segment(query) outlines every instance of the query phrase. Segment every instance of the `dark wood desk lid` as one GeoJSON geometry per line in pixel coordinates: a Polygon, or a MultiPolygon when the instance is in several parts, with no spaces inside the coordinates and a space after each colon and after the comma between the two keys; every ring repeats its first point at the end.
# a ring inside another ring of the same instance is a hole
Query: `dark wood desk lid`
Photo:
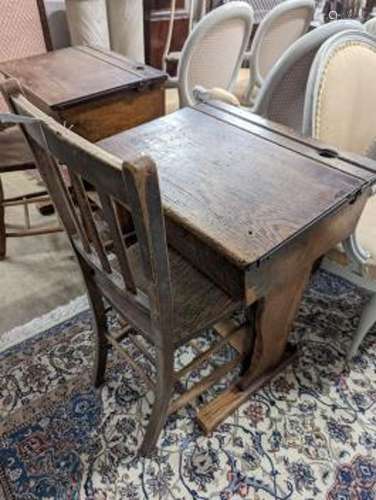
{"type": "Polygon", "coordinates": [[[88,101],[99,96],[107,96],[126,89],[141,88],[151,85],[161,83],[166,80],[167,75],[161,71],[133,61],[119,54],[98,48],[80,47],[71,47],[31,57],[6,62],[0,65],[0,71],[7,76],[17,78],[23,86],[28,88],[46,106],[53,110],[65,108],[88,101]]]}
{"type": "Polygon", "coordinates": [[[158,167],[165,213],[171,219],[186,228],[239,267],[246,267],[265,257],[286,242],[354,196],[376,179],[375,173],[357,166],[346,160],[321,157],[312,145],[288,137],[288,129],[284,129],[284,135],[259,124],[255,121],[237,115],[236,108],[217,107],[213,105],[200,105],[195,108],[185,108],[175,113],[104,140],[99,143],[104,149],[125,159],[135,154],[145,153],[154,159],[158,167]]]}

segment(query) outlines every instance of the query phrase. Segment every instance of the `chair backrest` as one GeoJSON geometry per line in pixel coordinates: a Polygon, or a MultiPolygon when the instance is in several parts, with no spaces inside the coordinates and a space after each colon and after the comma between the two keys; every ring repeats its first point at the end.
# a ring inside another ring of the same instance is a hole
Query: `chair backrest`
{"type": "Polygon", "coordinates": [[[366,32],[376,37],[376,17],[374,17],[366,22],[364,25],[366,32]]]}
{"type": "Polygon", "coordinates": [[[208,5],[208,0],[190,0],[189,23],[189,32],[193,30],[194,24],[204,17],[206,13],[208,5]]]}
{"type": "Polygon", "coordinates": [[[369,149],[373,147],[376,136],[376,87],[375,83],[376,67],[376,39],[367,33],[355,30],[351,30],[336,35],[323,44],[316,56],[312,65],[308,79],[304,110],[303,125],[303,133],[341,149],[360,154],[367,155],[369,149]]]}
{"type": "Polygon", "coordinates": [[[201,85],[206,88],[218,87],[229,90],[235,82],[251,32],[253,23],[253,9],[245,3],[240,1],[234,1],[219,7],[208,14],[197,24],[184,44],[178,68],[178,85],[180,101],[180,106],[190,106],[196,103],[193,93],[195,85],[201,85]]]}
{"type": "Polygon", "coordinates": [[[21,92],[16,81],[10,79],[2,87],[12,110],[19,115],[30,117],[34,120],[21,126],[35,157],[36,163],[64,226],[68,234],[85,276],[90,275],[102,293],[116,309],[117,304],[127,305],[127,320],[146,333],[171,335],[172,321],[172,306],[170,272],[164,220],[162,210],[157,169],[151,159],[141,156],[127,162],[106,152],[67,129],[30,103],[21,92]],[[88,184],[94,189],[110,233],[106,243],[103,239],[86,190],[88,184]],[[131,215],[137,245],[128,245],[119,216],[119,206],[131,215]],[[59,165],[63,165],[66,170],[64,179],[59,165]],[[132,258],[130,251],[138,247],[132,258]]]}
{"type": "Polygon", "coordinates": [[[251,5],[254,10],[254,22],[259,25],[262,21],[269,13],[271,11],[285,0],[246,0],[251,5]]]}
{"type": "MultiPolygon", "coordinates": [[[[26,57],[46,52],[52,48],[47,23],[43,0],[1,0],[0,5],[0,62],[26,57]]],[[[0,113],[8,110],[4,100],[0,97],[0,113]]]]}
{"type": "MultiPolygon", "coordinates": [[[[172,39],[174,31],[175,21],[177,14],[176,0],[171,0],[170,9],[170,15],[168,28],[162,60],[162,68],[165,72],[167,69],[167,58],[170,54],[171,50],[172,39]]],[[[207,0],[189,0],[188,32],[190,34],[195,24],[206,14],[207,6],[207,0]]]]}
{"type": "Polygon", "coordinates": [[[313,60],[317,52],[326,40],[337,33],[351,29],[364,30],[363,25],[356,21],[348,20],[340,20],[323,25],[304,35],[295,42],[282,56],[268,75],[258,94],[253,111],[266,118],[285,125],[299,132],[302,132],[304,102],[308,77],[313,60]]]}
{"type": "Polygon", "coordinates": [[[286,0],[275,7],[264,17],[257,30],[251,45],[249,61],[250,61],[250,79],[249,88],[247,94],[247,99],[251,99],[253,89],[254,85],[261,86],[268,73],[289,46],[308,31],[311,22],[313,18],[315,6],[314,0],[286,0]]]}

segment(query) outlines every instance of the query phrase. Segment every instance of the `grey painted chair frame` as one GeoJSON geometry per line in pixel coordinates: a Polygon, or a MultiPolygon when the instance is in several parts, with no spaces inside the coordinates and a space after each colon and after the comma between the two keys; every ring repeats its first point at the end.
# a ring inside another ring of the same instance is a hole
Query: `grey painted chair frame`
{"type": "MultiPolygon", "coordinates": [[[[304,108],[303,123],[303,131],[304,135],[313,136],[316,117],[316,113],[319,91],[322,84],[322,77],[329,61],[340,47],[350,43],[366,44],[373,48],[376,53],[376,39],[368,33],[357,30],[350,30],[334,36],[323,45],[317,54],[312,65],[307,84],[307,88],[304,108]]],[[[373,297],[364,309],[352,344],[348,352],[348,358],[350,359],[356,354],[361,342],[369,330],[376,321],[376,282],[360,275],[360,270],[363,265],[366,264],[369,257],[368,253],[358,244],[355,233],[346,241],[342,243],[350,261],[350,265],[346,268],[329,262],[325,262],[325,267],[329,270],[347,279],[362,288],[368,290],[373,293],[373,297]]]]}
{"type": "MultiPolygon", "coordinates": [[[[170,15],[169,24],[163,56],[162,63],[162,70],[167,71],[167,62],[178,62],[182,52],[171,52],[171,48],[172,38],[174,30],[174,26],[176,15],[176,0],[171,0],[170,15]]],[[[191,33],[195,19],[200,19],[206,14],[207,6],[207,0],[189,0],[189,7],[188,32],[191,33]]]]}
{"type": "Polygon", "coordinates": [[[366,22],[364,25],[366,32],[370,34],[375,37],[376,37],[376,17],[374,17],[366,22]]]}
{"type": "Polygon", "coordinates": [[[351,29],[365,30],[363,26],[360,22],[351,20],[342,20],[329,23],[318,28],[304,35],[290,46],[277,62],[268,75],[257,96],[253,110],[256,113],[266,118],[274,120],[292,128],[302,133],[304,103],[306,86],[308,79],[310,67],[317,52],[323,43],[335,34],[351,29]],[[299,74],[299,93],[296,89],[293,94],[294,106],[292,106],[291,97],[287,94],[289,89],[285,85],[287,76],[296,73],[296,67],[307,57],[306,74],[299,74]],[[276,120],[274,116],[276,112],[280,113],[280,100],[276,104],[273,100],[277,95],[287,108],[285,113],[286,121],[276,120]]]}
{"type": "MultiPolygon", "coordinates": [[[[208,32],[216,28],[220,29],[223,23],[232,19],[241,18],[244,22],[244,32],[241,44],[235,61],[230,62],[233,66],[232,75],[226,90],[231,90],[235,84],[238,73],[243,60],[248,41],[250,37],[253,25],[253,10],[249,5],[241,1],[234,1],[217,8],[206,15],[195,27],[185,43],[182,52],[178,67],[178,76],[174,79],[170,79],[169,86],[178,88],[180,101],[180,107],[191,106],[197,103],[196,99],[193,92],[194,89],[190,87],[188,82],[191,60],[195,51],[208,32]]],[[[223,61],[223,65],[229,64],[229,61],[223,61]]],[[[204,80],[201,84],[205,85],[204,80]]]]}
{"type": "Polygon", "coordinates": [[[249,61],[250,74],[250,78],[247,91],[245,98],[251,105],[253,91],[255,87],[261,87],[264,81],[266,75],[263,75],[260,65],[265,47],[264,42],[270,29],[278,22],[278,19],[299,9],[306,8],[307,13],[303,29],[301,35],[307,32],[314,15],[315,4],[313,0],[287,0],[272,9],[264,18],[260,24],[253,39],[250,51],[246,53],[245,58],[249,61]]]}

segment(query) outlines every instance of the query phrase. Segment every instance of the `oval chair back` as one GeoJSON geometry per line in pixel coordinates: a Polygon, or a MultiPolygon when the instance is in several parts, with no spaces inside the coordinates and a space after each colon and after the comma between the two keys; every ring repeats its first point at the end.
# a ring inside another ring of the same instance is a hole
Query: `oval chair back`
{"type": "Polygon", "coordinates": [[[181,107],[193,105],[197,102],[193,94],[193,90],[197,84],[207,88],[219,87],[230,91],[235,83],[251,32],[253,24],[253,9],[243,1],[234,1],[217,8],[205,16],[195,27],[186,41],[179,61],[177,83],[181,107]]]}
{"type": "Polygon", "coordinates": [[[253,39],[250,51],[247,55],[249,61],[250,75],[248,87],[245,98],[248,103],[252,103],[255,87],[260,87],[270,70],[290,45],[307,32],[314,15],[315,4],[313,0],[287,0],[272,9],[264,18],[260,24],[253,39]]]}
{"type": "Polygon", "coordinates": [[[364,30],[363,25],[356,21],[349,20],[333,21],[304,35],[288,48],[270,72],[258,94],[253,111],[266,118],[285,125],[299,132],[302,132],[303,112],[306,87],[310,69],[315,55],[325,41],[337,33],[352,29],[364,30]]]}
{"type": "Polygon", "coordinates": [[[307,85],[304,109],[303,128],[303,133],[318,139],[341,149],[365,155],[372,146],[376,137],[376,89],[375,85],[376,65],[376,39],[369,34],[355,30],[338,34],[326,42],[317,54],[311,67],[307,85]]]}

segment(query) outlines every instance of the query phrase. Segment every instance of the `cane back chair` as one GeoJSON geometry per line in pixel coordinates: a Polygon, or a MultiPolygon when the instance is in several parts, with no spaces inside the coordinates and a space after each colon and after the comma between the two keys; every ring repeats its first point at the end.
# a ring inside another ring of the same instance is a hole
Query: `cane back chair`
{"type": "Polygon", "coordinates": [[[191,106],[198,102],[193,93],[195,86],[201,85],[207,88],[219,87],[227,90],[231,90],[236,81],[253,25],[253,9],[243,1],[234,1],[221,6],[208,13],[194,28],[184,45],[178,66],[177,77],[169,79],[169,86],[178,88],[179,93],[180,107],[191,106]]]}
{"type": "Polygon", "coordinates": [[[308,77],[314,59],[321,46],[332,36],[349,29],[365,30],[360,22],[352,20],[340,20],[323,25],[302,36],[290,46],[271,70],[257,96],[253,110],[256,113],[268,119],[287,126],[301,133],[303,125],[303,111],[308,77]]]}
{"type": "Polygon", "coordinates": [[[167,416],[191,402],[227,374],[232,372],[250,354],[242,351],[172,401],[174,386],[188,373],[208,360],[211,355],[239,335],[244,335],[246,327],[227,318],[242,304],[225,293],[167,245],[157,170],[152,160],[146,157],[130,158],[126,161],[111,155],[73,133],[37,109],[21,94],[16,82],[9,81],[3,87],[3,92],[9,96],[14,112],[32,121],[23,124],[22,128],[38,162],[38,166],[69,237],[83,275],[92,309],[96,339],[95,386],[103,383],[108,346],[112,345],[123,354],[130,365],[154,392],[155,397],[151,415],[140,450],[143,456],[152,452],[167,416]],[[179,370],[174,369],[174,350],[203,334],[203,330],[209,327],[218,328],[218,320],[221,327],[220,340],[204,351],[179,370]],[[110,235],[108,242],[102,240],[83,183],[88,182],[96,191],[110,235]],[[120,345],[125,336],[131,339],[149,360],[155,362],[154,381],[120,345]],[[128,325],[116,335],[108,330],[106,322],[106,309],[104,298],[128,325]],[[134,235],[124,235],[119,219],[119,207],[127,207],[133,219],[134,235]],[[67,189],[57,163],[66,165],[72,190],[67,189]],[[135,331],[143,337],[136,343],[135,331]],[[154,347],[145,346],[146,341],[154,347]]]}
{"type": "MultiPolygon", "coordinates": [[[[32,193],[27,193],[10,198],[5,198],[1,175],[6,173],[36,169],[32,155],[18,127],[14,126],[9,127],[0,124],[0,261],[6,257],[6,243],[8,237],[15,237],[44,234],[61,230],[59,226],[53,227],[49,224],[43,227],[34,228],[30,227],[29,212],[29,204],[34,203],[40,203],[46,200],[46,191],[42,189],[32,193]],[[25,216],[25,228],[10,231],[5,227],[5,211],[7,207],[20,205],[24,206],[25,216]]],[[[45,52],[52,49],[43,0],[1,0],[0,29],[0,62],[12,59],[25,57],[45,52]]],[[[7,106],[0,94],[0,113],[9,111],[7,106]]],[[[0,73],[0,82],[5,78],[0,73]]]]}
{"type": "MultiPolygon", "coordinates": [[[[171,51],[171,47],[175,24],[175,20],[178,14],[176,6],[176,0],[171,0],[170,12],[170,16],[168,28],[162,62],[162,69],[166,72],[168,63],[178,63],[181,56],[181,51],[171,51]]],[[[188,34],[190,34],[193,28],[195,23],[199,21],[206,14],[207,8],[207,0],[189,0],[188,34]]]]}
{"type": "Polygon", "coordinates": [[[251,47],[249,52],[245,54],[245,58],[249,61],[249,81],[244,103],[249,106],[253,104],[255,92],[260,88],[270,70],[290,45],[307,32],[314,15],[315,4],[313,0],[286,0],[275,7],[264,17],[259,26],[252,41],[251,47]]]}
{"type": "MultiPolygon", "coordinates": [[[[304,107],[303,128],[304,134],[318,139],[336,148],[371,157],[376,160],[376,91],[375,86],[376,64],[376,39],[366,32],[350,30],[334,36],[325,43],[317,54],[310,70],[304,107]]],[[[355,355],[363,338],[376,321],[376,233],[374,227],[376,212],[376,201],[373,195],[368,201],[357,227],[356,233],[340,246],[330,253],[324,263],[325,267],[348,279],[357,285],[370,291],[373,295],[368,305],[364,308],[356,334],[348,352],[349,359],[355,355]]]]}
{"type": "MultiPolygon", "coordinates": [[[[340,32],[351,29],[364,30],[364,26],[359,21],[347,20],[339,20],[319,27],[296,40],[284,53],[270,71],[258,93],[252,111],[268,119],[287,126],[301,133],[302,129],[305,93],[310,69],[315,56],[323,43],[332,36],[340,32]]],[[[236,106],[242,105],[236,96],[219,88],[213,89],[207,89],[196,86],[194,93],[197,99],[205,101],[211,99],[220,100],[236,106]]]]}

